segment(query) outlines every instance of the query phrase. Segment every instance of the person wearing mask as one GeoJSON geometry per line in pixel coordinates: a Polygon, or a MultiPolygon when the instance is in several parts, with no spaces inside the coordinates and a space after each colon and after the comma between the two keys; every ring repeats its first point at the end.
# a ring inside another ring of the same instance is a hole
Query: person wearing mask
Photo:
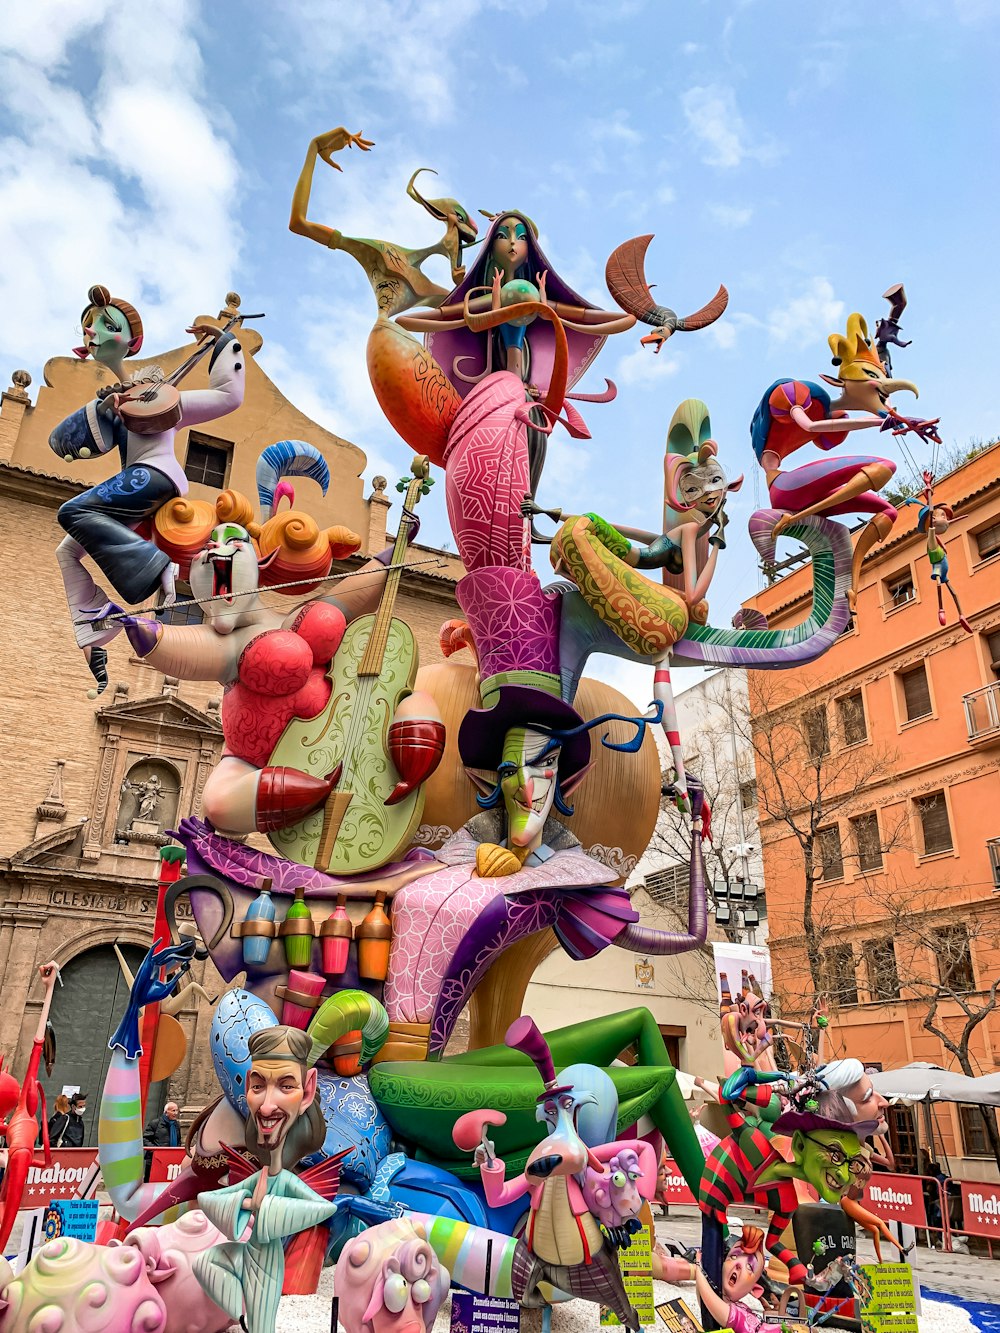
{"type": "Polygon", "coordinates": [[[61,1147],[74,1148],[85,1146],[85,1131],[84,1116],[86,1112],[87,1097],[85,1093],[77,1092],[69,1099],[68,1123],[64,1132],[61,1147]]]}
{"type": "Polygon", "coordinates": [[[152,1164],[152,1149],[163,1147],[177,1147],[181,1146],[180,1128],[178,1120],[178,1105],[171,1100],[165,1104],[162,1114],[150,1120],[145,1127],[143,1135],[143,1143],[146,1150],[145,1155],[144,1180],[148,1181],[152,1164]]]}

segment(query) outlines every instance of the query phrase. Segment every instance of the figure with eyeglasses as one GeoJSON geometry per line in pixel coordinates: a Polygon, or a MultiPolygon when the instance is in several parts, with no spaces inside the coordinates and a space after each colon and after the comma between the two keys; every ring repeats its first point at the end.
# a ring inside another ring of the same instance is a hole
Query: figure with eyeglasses
{"type": "Polygon", "coordinates": [[[876,1123],[859,1122],[841,1092],[828,1089],[822,1081],[808,1075],[800,1079],[781,1071],[757,1070],[748,1066],[738,1070],[722,1083],[719,1096],[732,1132],[715,1147],[707,1159],[699,1190],[699,1204],[705,1216],[702,1260],[709,1277],[717,1266],[721,1278],[722,1245],[728,1209],[742,1203],[765,1209],[772,1215],[765,1239],[766,1249],[788,1268],[790,1285],[802,1285],[807,1279],[806,1265],[780,1241],[797,1205],[796,1180],[810,1184],[825,1203],[840,1204],[854,1182],[866,1180],[870,1172],[869,1152],[862,1141],[876,1129],[876,1123]],[[766,1131],[759,1117],[771,1100],[773,1083],[791,1084],[788,1107],[766,1131]],[[789,1154],[782,1153],[770,1134],[791,1136],[789,1154]],[[718,1265],[713,1264],[711,1251],[718,1249],[718,1265]]]}

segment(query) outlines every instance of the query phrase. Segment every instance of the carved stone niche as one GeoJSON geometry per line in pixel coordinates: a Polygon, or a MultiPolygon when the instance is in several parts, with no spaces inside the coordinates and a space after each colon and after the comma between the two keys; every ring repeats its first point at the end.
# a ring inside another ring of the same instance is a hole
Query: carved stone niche
{"type": "Polygon", "coordinates": [[[156,846],[168,841],[167,831],[185,817],[196,813],[206,778],[221,755],[223,740],[218,714],[206,714],[170,692],[143,699],[113,703],[96,712],[100,746],[92,805],[82,857],[84,861],[96,862],[106,853],[154,857],[156,846]]]}

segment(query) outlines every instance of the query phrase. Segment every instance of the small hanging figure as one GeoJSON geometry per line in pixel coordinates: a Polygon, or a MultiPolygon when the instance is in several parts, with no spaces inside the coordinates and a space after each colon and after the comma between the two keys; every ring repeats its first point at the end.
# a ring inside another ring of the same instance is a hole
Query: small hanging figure
{"type": "Polygon", "coordinates": [[[917,498],[909,498],[905,504],[920,504],[918,516],[918,530],[927,537],[927,553],[931,566],[931,577],[937,585],[938,619],[941,626],[946,625],[946,615],[943,604],[943,589],[947,589],[954,603],[961,626],[968,633],[973,633],[973,628],[962,612],[958,597],[950,583],[948,558],[942,540],[954,518],[954,512],[950,505],[934,502],[933,493],[935,478],[933,472],[925,470],[921,475],[924,483],[922,504],[917,498]]]}

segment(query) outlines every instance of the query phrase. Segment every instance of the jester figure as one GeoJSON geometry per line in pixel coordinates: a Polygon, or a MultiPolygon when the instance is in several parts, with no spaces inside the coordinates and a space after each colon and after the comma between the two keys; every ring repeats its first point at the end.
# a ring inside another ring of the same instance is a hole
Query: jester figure
{"type": "Polygon", "coordinates": [[[745,1065],[725,1081],[719,1093],[731,1130],[707,1158],[697,1198],[703,1213],[703,1263],[710,1278],[717,1283],[722,1278],[722,1243],[729,1208],[743,1203],[766,1209],[772,1215],[764,1243],[769,1252],[787,1266],[791,1285],[802,1285],[808,1276],[805,1265],[780,1240],[798,1203],[795,1181],[807,1181],[825,1203],[840,1204],[855,1180],[867,1178],[869,1162],[861,1140],[876,1129],[876,1122],[856,1122],[853,1111],[839,1094],[827,1092],[821,1100],[813,1095],[813,1084],[805,1084],[769,1131],[758,1116],[766,1112],[772,1100],[771,1084],[789,1080],[781,1071],[761,1071],[745,1065]],[[789,1156],[784,1155],[770,1135],[791,1135],[789,1156]]]}
{"type": "Polygon", "coordinates": [[[807,515],[866,514],[872,515],[855,544],[848,601],[853,610],[862,562],[870,549],[889,534],[898,514],[894,506],[878,493],[895,472],[895,463],[869,454],[811,462],[787,471],[781,467],[785,459],[809,442],[826,451],[834,450],[853,431],[874,428],[900,435],[912,432],[923,440],[939,442],[934,421],[900,416],[888,403],[892,392],[919,392],[910,381],[890,378],[870,338],[865,318],[857,312],[850,314],[845,335],[831,334],[828,340],[838,374],[819,378],[840,391],[834,400],[824,387],[811,381],[777,380],[765,393],[751,421],[752,448],[766,475],[772,507],[786,512],[773,529],[775,537],[807,515]]]}
{"type": "Polygon", "coordinates": [[[538,1098],[536,1118],[549,1129],[546,1138],[531,1152],[523,1173],[506,1181],[504,1160],[495,1157],[492,1143],[485,1137],[475,1152],[488,1204],[498,1206],[528,1195],[529,1211],[524,1244],[519,1245],[513,1260],[515,1294],[524,1306],[540,1306],[547,1303],[539,1288],[543,1282],[571,1295],[609,1305],[624,1326],[638,1331],[639,1319],[626,1294],[614,1246],[588,1206],[583,1189],[594,1187],[587,1168],[604,1176],[607,1164],[628,1152],[634,1154],[636,1191],[640,1201],[651,1199],[656,1187],[656,1156],[650,1144],[643,1141],[620,1141],[589,1148],[578,1132],[577,1121],[582,1108],[596,1100],[592,1093],[575,1090],[571,1083],[559,1084],[548,1045],[532,1020],[525,1016],[514,1021],[506,1035],[506,1045],[527,1055],[537,1067],[545,1088],[538,1098]]]}
{"type": "Polygon", "coordinates": [[[961,626],[968,634],[973,632],[972,626],[963,613],[958,597],[950,583],[948,557],[942,540],[954,519],[954,511],[950,505],[934,501],[934,489],[935,477],[932,471],[926,470],[922,473],[923,487],[921,500],[911,497],[904,502],[908,505],[919,504],[918,519],[918,529],[927,539],[926,549],[931,568],[931,580],[936,583],[938,616],[939,624],[944,627],[946,620],[942,593],[946,587],[954,604],[961,626]]]}

